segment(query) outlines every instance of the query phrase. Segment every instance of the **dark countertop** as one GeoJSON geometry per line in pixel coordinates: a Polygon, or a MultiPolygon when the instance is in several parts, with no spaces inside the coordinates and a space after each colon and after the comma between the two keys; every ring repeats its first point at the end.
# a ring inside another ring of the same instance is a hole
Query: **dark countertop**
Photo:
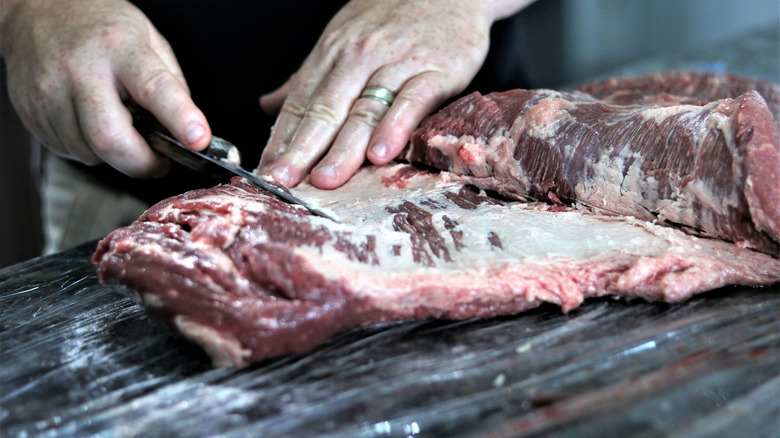
{"type": "Polygon", "coordinates": [[[594,436],[777,436],[780,422],[780,285],[762,288],[728,288],[700,295],[682,305],[606,299],[591,300],[567,315],[551,305],[515,316],[461,321],[421,321],[352,330],[337,336],[308,354],[285,357],[238,369],[213,369],[203,353],[146,316],[141,308],[112,288],[100,285],[90,260],[94,243],[0,270],[0,385],[0,427],[3,436],[315,436],[594,436]]]}

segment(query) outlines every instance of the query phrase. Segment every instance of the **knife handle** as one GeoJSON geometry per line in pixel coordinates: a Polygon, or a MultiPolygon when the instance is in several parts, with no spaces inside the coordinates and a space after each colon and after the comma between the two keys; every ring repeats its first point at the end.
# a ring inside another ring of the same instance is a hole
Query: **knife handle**
{"type": "MultiPolygon", "coordinates": [[[[176,148],[168,144],[173,143],[185,147],[173,137],[170,133],[151,113],[134,102],[130,101],[125,104],[132,115],[134,125],[141,135],[146,139],[148,144],[156,151],[196,171],[204,171],[202,163],[196,163],[189,157],[183,154],[176,148]]],[[[239,149],[228,141],[216,136],[212,136],[209,146],[201,152],[214,158],[236,166],[241,166],[241,155],[239,149]]]]}

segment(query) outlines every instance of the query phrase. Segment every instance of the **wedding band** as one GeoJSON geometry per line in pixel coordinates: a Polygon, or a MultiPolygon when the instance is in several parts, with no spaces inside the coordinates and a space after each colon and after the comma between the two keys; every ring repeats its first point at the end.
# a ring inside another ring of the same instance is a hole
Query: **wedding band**
{"type": "Polygon", "coordinates": [[[380,87],[368,87],[361,94],[360,98],[369,98],[377,101],[387,106],[391,106],[395,98],[394,93],[388,89],[380,87]]]}

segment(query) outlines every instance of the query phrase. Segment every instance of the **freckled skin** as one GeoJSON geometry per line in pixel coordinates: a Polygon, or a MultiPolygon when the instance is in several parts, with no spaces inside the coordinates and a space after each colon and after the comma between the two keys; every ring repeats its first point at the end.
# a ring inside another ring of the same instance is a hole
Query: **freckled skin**
{"type": "MultiPolygon", "coordinates": [[[[311,181],[319,188],[334,188],[344,183],[367,158],[376,163],[385,163],[397,155],[420,120],[448,98],[464,88],[477,71],[487,51],[490,24],[528,5],[533,0],[493,0],[477,2],[462,0],[352,0],[334,17],[302,67],[288,82],[260,100],[264,110],[280,113],[275,132],[263,160],[263,168],[278,164],[272,176],[290,185],[295,185],[320,161],[311,181]],[[389,88],[398,96],[390,109],[375,100],[359,99],[360,92],[368,84],[389,88]],[[381,147],[385,154],[367,153],[369,145],[381,147]]],[[[169,45],[143,13],[125,0],[24,0],[4,0],[0,9],[0,45],[8,70],[8,82],[12,103],[29,131],[56,154],[92,165],[104,162],[133,177],[155,177],[167,172],[168,162],[154,153],[134,128],[122,100],[131,98],[147,109],[180,141],[196,151],[207,147],[211,134],[207,120],[191,99],[180,67],[169,45]]]]}
{"type": "Polygon", "coordinates": [[[53,1],[29,0],[22,2],[4,2],[2,10],[2,53],[7,62],[9,91],[12,103],[29,131],[54,153],[92,165],[104,162],[133,177],[157,177],[168,170],[168,162],[154,153],[133,127],[131,117],[122,101],[130,98],[151,111],[177,138],[194,149],[201,149],[207,146],[210,134],[205,117],[192,101],[183,75],[167,42],[155,29],[142,12],[129,3],[117,0],[98,0],[86,2],[71,0],[53,1]],[[201,127],[200,135],[193,139],[186,137],[193,123],[201,127]]]}

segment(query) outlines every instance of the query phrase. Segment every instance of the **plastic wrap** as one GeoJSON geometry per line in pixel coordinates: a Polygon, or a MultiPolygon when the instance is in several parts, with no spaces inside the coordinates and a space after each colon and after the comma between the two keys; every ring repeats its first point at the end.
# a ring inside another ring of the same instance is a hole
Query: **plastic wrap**
{"type": "Polygon", "coordinates": [[[780,287],[721,289],[679,304],[593,299],[566,315],[553,305],[509,317],[460,321],[420,321],[365,328],[342,333],[309,354],[285,357],[238,369],[212,369],[205,354],[147,316],[141,308],[109,287],[100,284],[89,258],[95,246],[91,244],[0,270],[0,345],[2,349],[0,421],[3,436],[316,436],[536,436],[542,434],[577,437],[632,434],[696,437],[730,432],[744,436],[772,436],[780,424],[780,287]]]}

